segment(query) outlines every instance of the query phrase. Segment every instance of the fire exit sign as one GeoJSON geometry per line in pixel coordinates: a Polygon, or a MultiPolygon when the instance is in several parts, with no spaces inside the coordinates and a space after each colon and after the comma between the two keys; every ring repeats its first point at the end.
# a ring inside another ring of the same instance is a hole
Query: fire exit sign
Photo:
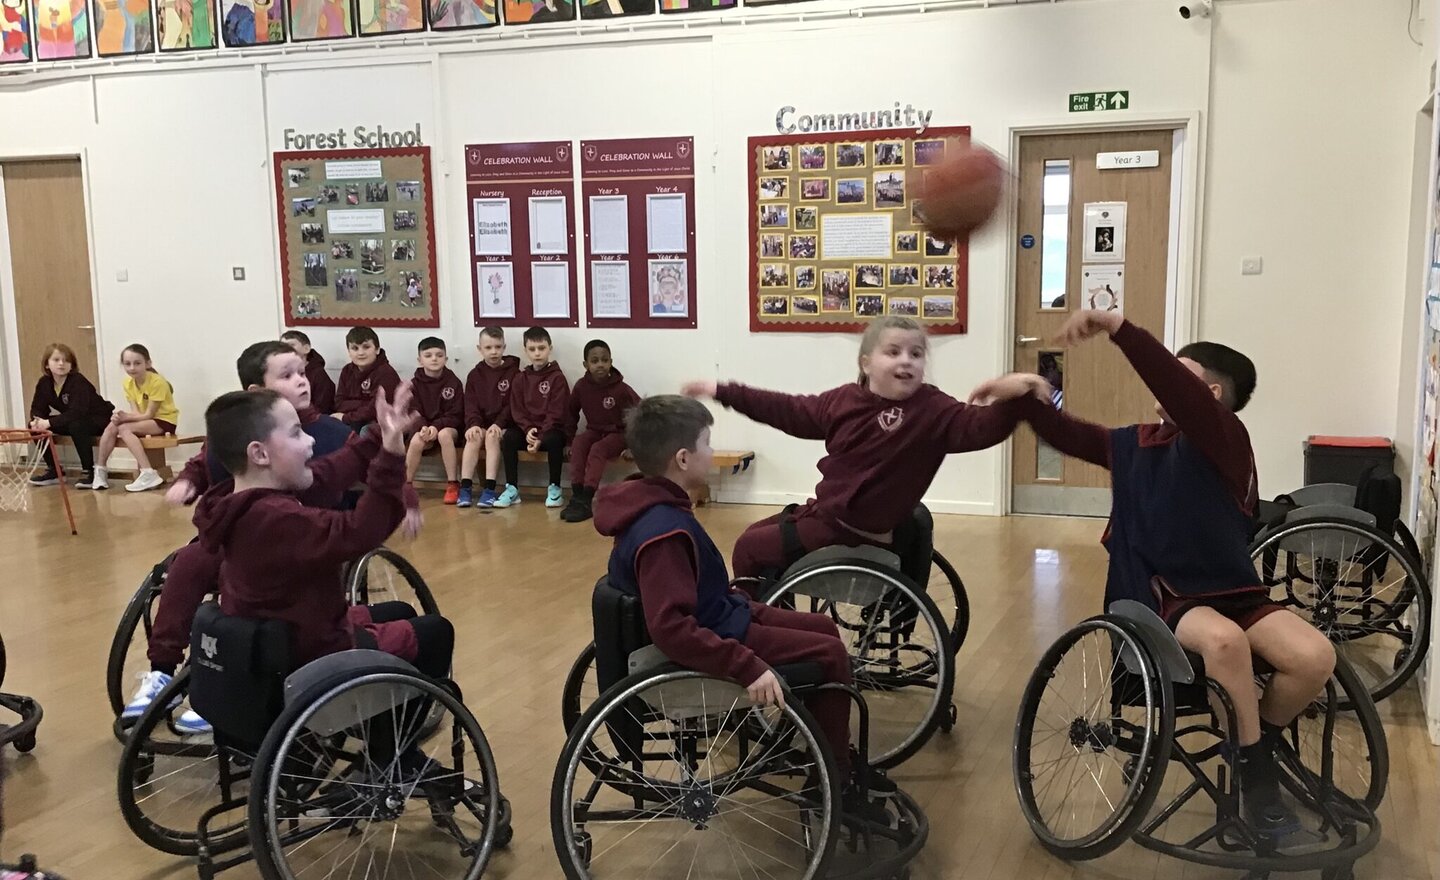
{"type": "Polygon", "coordinates": [[[1083,112],[1122,110],[1129,108],[1130,99],[1128,90],[1075,93],[1070,94],[1070,112],[1083,112]]]}

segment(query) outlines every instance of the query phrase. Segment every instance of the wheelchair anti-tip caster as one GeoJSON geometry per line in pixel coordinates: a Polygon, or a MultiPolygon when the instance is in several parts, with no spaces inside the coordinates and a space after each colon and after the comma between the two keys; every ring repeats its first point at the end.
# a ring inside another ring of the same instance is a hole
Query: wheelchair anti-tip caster
{"type": "Polygon", "coordinates": [[[939,721],[939,726],[942,731],[946,733],[950,733],[956,725],[958,720],[958,710],[956,705],[951,703],[942,715],[939,721]]]}

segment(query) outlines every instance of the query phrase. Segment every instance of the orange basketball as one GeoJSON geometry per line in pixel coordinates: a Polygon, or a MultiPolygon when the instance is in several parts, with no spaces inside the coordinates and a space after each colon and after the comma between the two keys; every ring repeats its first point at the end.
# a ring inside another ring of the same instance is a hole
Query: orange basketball
{"type": "Polygon", "coordinates": [[[932,234],[943,239],[961,239],[987,222],[999,204],[1007,175],[1005,166],[995,154],[982,147],[965,146],[958,149],[952,146],[950,154],[943,162],[925,170],[919,190],[920,210],[925,226],[932,234]]]}

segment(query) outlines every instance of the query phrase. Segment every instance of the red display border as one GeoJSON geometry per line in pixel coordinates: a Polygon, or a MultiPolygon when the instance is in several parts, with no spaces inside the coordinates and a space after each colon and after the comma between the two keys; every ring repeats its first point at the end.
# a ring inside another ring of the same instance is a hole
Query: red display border
{"type": "MultiPolygon", "coordinates": [[[[807,144],[904,139],[909,141],[935,139],[958,138],[968,143],[972,134],[971,126],[931,127],[918,134],[911,128],[870,129],[866,130],[749,137],[747,153],[749,191],[746,198],[749,214],[748,227],[749,319],[751,333],[844,333],[863,332],[869,321],[833,322],[789,320],[782,324],[761,322],[759,312],[759,270],[761,261],[758,250],[759,223],[757,198],[759,174],[756,152],[761,147],[783,145],[798,146],[807,144]]],[[[956,241],[956,317],[950,322],[920,320],[930,335],[963,335],[968,333],[968,241],[956,241]]]]}
{"type": "Polygon", "coordinates": [[[374,327],[411,327],[424,328],[439,327],[439,283],[437,270],[435,201],[433,197],[430,146],[344,150],[275,152],[272,159],[277,201],[277,230],[280,247],[281,286],[286,326],[354,326],[361,323],[374,327]],[[359,319],[354,317],[344,319],[307,317],[298,317],[294,314],[289,267],[289,250],[284,225],[288,216],[282,168],[284,161],[297,160],[323,161],[405,157],[418,155],[422,162],[422,174],[427,210],[426,236],[428,243],[428,261],[431,305],[428,317],[414,319],[388,318],[359,319]]]}

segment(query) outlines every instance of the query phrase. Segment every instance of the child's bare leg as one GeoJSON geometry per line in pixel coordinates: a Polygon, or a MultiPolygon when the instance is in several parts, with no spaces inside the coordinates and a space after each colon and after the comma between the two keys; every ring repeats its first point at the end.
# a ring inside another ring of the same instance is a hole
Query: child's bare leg
{"type": "Polygon", "coordinates": [[[117,444],[119,425],[112,422],[107,424],[100,438],[96,460],[97,466],[103,468],[108,467],[108,461],[117,444]]]}
{"type": "Polygon", "coordinates": [[[457,457],[456,452],[457,431],[448,427],[441,430],[438,435],[438,441],[447,481],[456,482],[457,457]]]}
{"type": "Polygon", "coordinates": [[[1259,704],[1259,716],[1264,722],[1279,727],[1289,724],[1324,688],[1334,669],[1335,653],[1333,645],[1322,633],[1293,613],[1282,611],[1266,615],[1245,631],[1252,651],[1276,669],[1259,704]]]}
{"type": "MultiPolygon", "coordinates": [[[[1241,746],[1254,745],[1260,738],[1259,706],[1254,681],[1250,644],[1244,631],[1235,623],[1212,608],[1202,606],[1189,609],[1181,619],[1176,629],[1176,635],[1182,646],[1201,655],[1204,660],[1206,674],[1215,681],[1229,694],[1235,711],[1237,728],[1235,733],[1241,746]]],[[[1217,708],[1217,714],[1223,723],[1226,715],[1217,708]]]]}
{"type": "Polygon", "coordinates": [[[418,433],[409,440],[406,455],[406,482],[412,482],[427,444],[418,433]]]}
{"type": "Polygon", "coordinates": [[[460,479],[472,479],[479,461],[481,450],[481,441],[467,442],[461,455],[460,479]]]}
{"type": "Polygon", "coordinates": [[[166,432],[153,420],[147,420],[126,423],[117,427],[117,438],[131,453],[140,469],[146,469],[150,467],[148,456],[141,438],[145,436],[156,436],[166,432]]]}
{"type": "Polygon", "coordinates": [[[493,430],[487,430],[485,437],[485,480],[498,482],[498,473],[502,457],[501,444],[504,432],[493,430]]]}

